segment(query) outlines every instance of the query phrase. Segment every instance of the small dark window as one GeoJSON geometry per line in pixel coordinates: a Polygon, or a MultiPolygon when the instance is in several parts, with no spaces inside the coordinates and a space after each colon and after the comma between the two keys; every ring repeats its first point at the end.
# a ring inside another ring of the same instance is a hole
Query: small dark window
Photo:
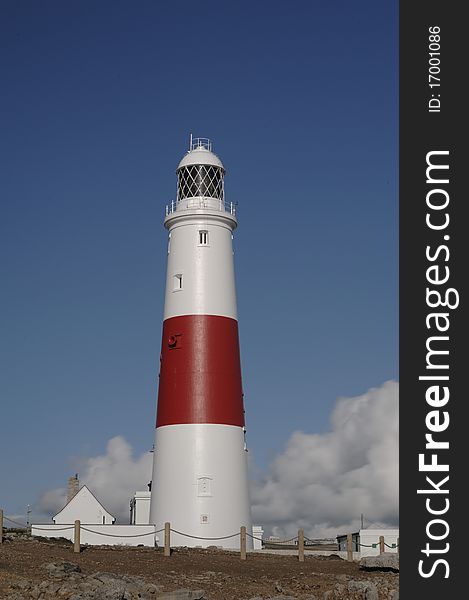
{"type": "Polygon", "coordinates": [[[208,245],[208,238],[209,240],[208,231],[206,230],[200,230],[199,233],[199,245],[208,245]]]}
{"type": "Polygon", "coordinates": [[[173,289],[175,291],[184,289],[183,288],[183,275],[181,274],[176,274],[174,275],[173,286],[174,286],[173,289]]]}

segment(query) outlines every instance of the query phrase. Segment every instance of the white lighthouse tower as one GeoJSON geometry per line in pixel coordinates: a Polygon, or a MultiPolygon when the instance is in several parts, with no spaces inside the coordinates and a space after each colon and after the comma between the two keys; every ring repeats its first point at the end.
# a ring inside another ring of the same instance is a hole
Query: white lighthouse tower
{"type": "MultiPolygon", "coordinates": [[[[171,534],[171,545],[236,547],[240,538],[217,539],[237,533],[243,524],[251,534],[251,520],[248,484],[244,413],[239,348],[232,240],[237,223],[234,204],[225,203],[224,190],[225,169],[219,158],[214,154],[209,139],[191,137],[190,148],[177,167],[178,186],[176,202],[167,207],[164,224],[169,232],[167,273],[151,499],[150,521],[160,528],[168,521],[176,532],[171,534]]],[[[252,539],[248,537],[248,547],[252,547],[252,539]]]]}

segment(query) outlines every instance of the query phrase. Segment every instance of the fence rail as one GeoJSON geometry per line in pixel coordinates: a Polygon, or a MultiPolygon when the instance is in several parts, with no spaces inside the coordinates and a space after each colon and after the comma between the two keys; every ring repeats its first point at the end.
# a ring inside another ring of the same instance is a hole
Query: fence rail
{"type": "MultiPolygon", "coordinates": [[[[74,546],[74,552],[79,553],[81,549],[81,531],[109,538],[138,538],[153,535],[164,532],[164,556],[171,556],[171,533],[203,541],[219,541],[239,537],[240,559],[246,561],[247,538],[279,546],[293,542],[298,551],[298,560],[303,563],[305,555],[305,540],[314,541],[304,536],[304,530],[298,530],[298,535],[287,540],[265,540],[248,533],[245,526],[241,526],[239,531],[228,535],[216,537],[202,537],[182,532],[172,528],[169,522],[165,523],[164,528],[157,530],[155,525],[153,525],[154,530],[140,534],[112,534],[94,530],[81,524],[81,520],[76,520],[73,525],[62,527],[48,527],[34,526],[35,531],[53,532],[74,530],[73,542],[74,546]]],[[[380,554],[385,552],[385,547],[395,549],[399,554],[399,537],[395,544],[386,544],[384,536],[380,536],[376,543],[368,544],[357,543],[359,547],[375,548],[379,547],[380,554]]],[[[3,534],[4,520],[20,526],[25,529],[28,527],[6,516],[0,508],[0,545],[3,541],[3,534]]],[[[347,561],[353,561],[353,539],[350,532],[347,536],[347,561]]]]}
{"type": "MultiPolygon", "coordinates": [[[[240,531],[229,535],[216,537],[202,537],[184,533],[172,528],[169,522],[166,521],[164,531],[164,556],[171,556],[171,533],[184,536],[189,538],[202,540],[205,541],[214,541],[231,539],[239,536],[240,560],[246,560],[247,556],[247,538],[264,542],[264,540],[247,532],[245,525],[240,527],[240,531]]],[[[299,530],[297,536],[288,541],[298,540],[298,560],[303,563],[304,559],[304,541],[305,539],[303,530],[299,530]]]]}
{"type": "MultiPolygon", "coordinates": [[[[202,537],[182,532],[172,528],[169,522],[165,523],[164,528],[157,530],[155,525],[153,525],[153,531],[140,534],[133,534],[127,535],[123,533],[117,534],[106,533],[102,531],[98,531],[94,528],[82,525],[80,520],[76,520],[74,524],[61,527],[33,526],[34,531],[48,533],[52,532],[73,531],[73,553],[80,553],[81,549],[81,533],[82,531],[107,538],[138,538],[153,535],[155,538],[158,533],[164,532],[164,556],[171,556],[171,533],[203,541],[220,541],[239,537],[240,560],[246,560],[247,554],[247,538],[263,542],[262,538],[257,537],[247,531],[245,526],[241,526],[239,531],[228,535],[216,537],[202,537]]],[[[304,561],[304,532],[300,529],[297,536],[288,541],[298,540],[298,561],[304,561]]],[[[0,543],[3,543],[3,525],[4,519],[16,523],[4,515],[0,508],[0,543]]]]}

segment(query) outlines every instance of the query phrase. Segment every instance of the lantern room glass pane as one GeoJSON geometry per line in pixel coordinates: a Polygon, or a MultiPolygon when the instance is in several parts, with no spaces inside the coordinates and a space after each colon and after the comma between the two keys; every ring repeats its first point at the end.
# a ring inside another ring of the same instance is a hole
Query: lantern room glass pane
{"type": "Polygon", "coordinates": [[[219,199],[223,200],[223,170],[219,167],[211,165],[191,165],[181,168],[178,172],[178,199],[181,200],[185,198],[198,197],[207,197],[219,199]]]}

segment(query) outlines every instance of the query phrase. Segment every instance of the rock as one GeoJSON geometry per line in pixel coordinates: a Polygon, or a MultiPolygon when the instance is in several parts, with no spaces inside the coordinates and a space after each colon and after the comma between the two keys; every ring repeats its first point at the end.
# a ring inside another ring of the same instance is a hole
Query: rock
{"type": "Polygon", "coordinates": [[[44,568],[48,573],[51,577],[58,578],[62,578],[73,573],[80,573],[82,568],[77,564],[66,561],[61,561],[57,562],[50,563],[43,565],[44,568]]]}
{"type": "Polygon", "coordinates": [[[25,579],[22,579],[18,581],[11,587],[16,588],[18,588],[24,590],[30,589],[32,587],[31,582],[25,579]]]}
{"type": "Polygon", "coordinates": [[[359,564],[361,569],[388,570],[399,571],[399,554],[395,553],[386,552],[376,556],[366,556],[361,558],[359,564]]]}
{"type": "Polygon", "coordinates": [[[290,590],[286,589],[282,586],[280,582],[276,581],[275,583],[275,587],[274,588],[277,593],[278,591],[280,595],[276,595],[268,599],[269,600],[295,600],[290,590]]]}
{"type": "Polygon", "coordinates": [[[175,596],[174,594],[159,596],[162,586],[147,583],[142,577],[134,576],[121,576],[110,573],[98,572],[88,576],[82,574],[74,570],[78,565],[72,565],[52,563],[44,566],[52,573],[53,578],[33,585],[25,580],[19,580],[14,587],[18,590],[5,597],[9,600],[142,600],[157,600],[161,597],[177,600],[201,600],[206,598],[203,591],[182,590],[185,594],[175,596]]]}
{"type": "Polygon", "coordinates": [[[78,588],[91,598],[105,598],[108,600],[131,600],[138,598],[157,598],[156,594],[162,589],[161,586],[146,583],[143,577],[135,576],[119,576],[111,573],[101,572],[97,572],[91,576],[83,578],[78,588]]]}
{"type": "Polygon", "coordinates": [[[204,590],[196,590],[181,589],[170,592],[166,592],[158,596],[158,600],[203,600],[206,598],[204,590]]]}
{"type": "Polygon", "coordinates": [[[353,580],[348,582],[347,589],[350,592],[356,592],[361,593],[363,600],[378,600],[379,598],[378,590],[376,585],[369,581],[364,580],[360,581],[353,580]]]}
{"type": "Polygon", "coordinates": [[[9,600],[26,600],[24,599],[28,597],[26,596],[25,596],[21,593],[13,591],[5,597],[9,600]]]}
{"type": "Polygon", "coordinates": [[[144,593],[147,595],[154,595],[156,598],[156,594],[162,590],[162,586],[157,585],[149,583],[146,583],[144,587],[144,593]]]}
{"type": "Polygon", "coordinates": [[[340,595],[342,595],[345,591],[345,585],[341,584],[342,583],[337,583],[334,588],[336,592],[340,595]]]}
{"type": "Polygon", "coordinates": [[[379,600],[379,595],[377,586],[372,583],[370,583],[368,587],[366,589],[364,595],[364,600],[379,600]]]}
{"type": "Polygon", "coordinates": [[[390,589],[389,597],[388,595],[389,600],[399,600],[399,590],[393,589],[391,591],[390,589]]]}

